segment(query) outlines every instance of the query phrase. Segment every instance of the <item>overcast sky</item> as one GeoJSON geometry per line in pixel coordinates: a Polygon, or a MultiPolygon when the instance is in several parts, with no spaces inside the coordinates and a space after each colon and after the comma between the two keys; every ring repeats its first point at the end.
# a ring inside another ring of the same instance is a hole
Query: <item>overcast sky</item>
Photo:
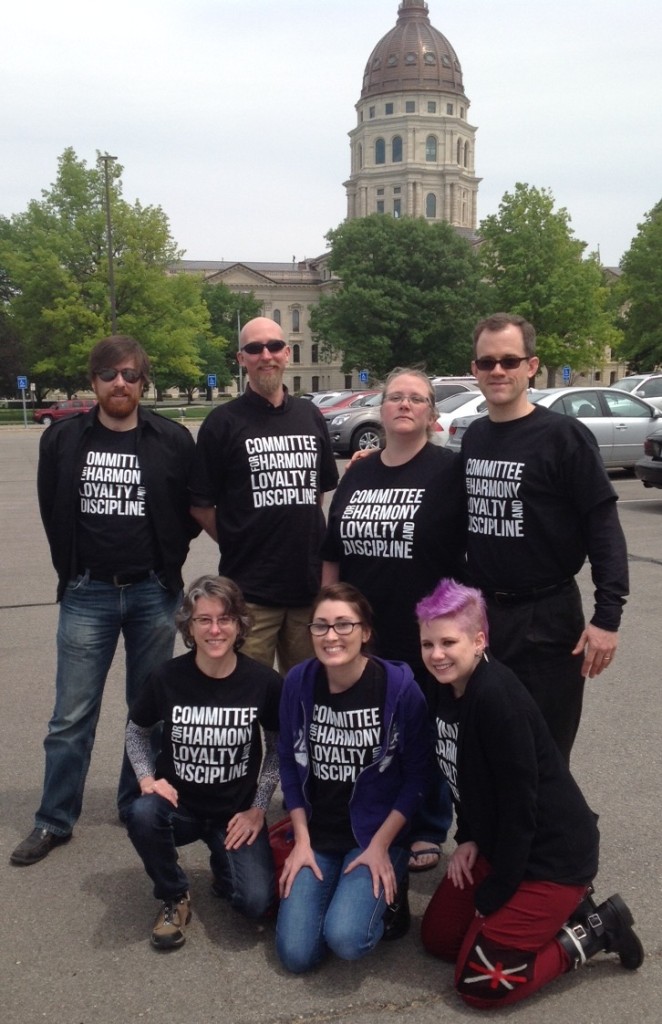
{"type": "MultiPolygon", "coordinates": [[[[55,180],[58,158],[68,145],[91,166],[98,150],[115,155],[123,166],[124,198],[164,208],[175,240],[190,259],[267,261],[311,257],[325,251],[324,234],[342,221],[347,210],[343,182],[349,176],[349,131],[355,124],[364,67],[374,46],[396,23],[399,0],[114,0],[98,4],[85,0],[12,0],[2,16],[0,215],[21,212],[55,180]]],[[[558,204],[569,210],[575,235],[599,251],[605,265],[617,265],[645,215],[662,197],[662,72],[659,0],[428,0],[431,23],[450,40],[462,65],[470,122],[477,126],[476,173],[480,176],[479,219],[497,211],[502,196],[518,181],[551,189],[558,204]]]]}

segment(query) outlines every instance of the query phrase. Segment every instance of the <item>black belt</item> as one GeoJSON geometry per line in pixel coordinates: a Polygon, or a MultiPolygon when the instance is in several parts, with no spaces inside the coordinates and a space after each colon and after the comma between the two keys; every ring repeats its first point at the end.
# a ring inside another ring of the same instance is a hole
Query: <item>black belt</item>
{"type": "Polygon", "coordinates": [[[485,597],[497,604],[512,605],[532,601],[537,599],[554,595],[571,586],[574,581],[571,577],[557,583],[546,586],[517,591],[493,591],[495,592],[484,591],[485,597]]]}
{"type": "Polygon", "coordinates": [[[94,581],[112,584],[118,587],[139,583],[149,579],[152,574],[152,570],[144,570],[144,571],[132,573],[120,573],[112,575],[107,575],[90,571],[89,576],[90,581],[94,581]]]}

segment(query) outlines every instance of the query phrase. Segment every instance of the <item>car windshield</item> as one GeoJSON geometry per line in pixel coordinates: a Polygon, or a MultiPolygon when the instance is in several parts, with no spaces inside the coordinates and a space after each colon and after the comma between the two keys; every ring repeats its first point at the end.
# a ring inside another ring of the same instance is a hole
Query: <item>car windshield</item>
{"type": "Polygon", "coordinates": [[[438,413],[451,412],[470,401],[474,400],[477,396],[465,391],[447,397],[437,402],[436,406],[438,413]]]}
{"type": "Polygon", "coordinates": [[[643,377],[629,377],[613,383],[611,386],[624,391],[631,392],[639,385],[643,382],[643,377]]]}

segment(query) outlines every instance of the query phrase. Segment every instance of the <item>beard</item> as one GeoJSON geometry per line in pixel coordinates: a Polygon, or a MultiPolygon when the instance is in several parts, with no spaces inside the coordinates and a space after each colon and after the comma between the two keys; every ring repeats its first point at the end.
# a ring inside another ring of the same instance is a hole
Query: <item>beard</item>
{"type": "Polygon", "coordinates": [[[256,388],[263,396],[270,396],[278,392],[282,384],[284,370],[279,367],[257,373],[256,388]]]}
{"type": "Polygon", "coordinates": [[[109,395],[105,395],[101,397],[97,396],[99,405],[109,417],[120,420],[125,419],[131,416],[139,404],[140,396],[123,392],[116,392],[109,395]]]}

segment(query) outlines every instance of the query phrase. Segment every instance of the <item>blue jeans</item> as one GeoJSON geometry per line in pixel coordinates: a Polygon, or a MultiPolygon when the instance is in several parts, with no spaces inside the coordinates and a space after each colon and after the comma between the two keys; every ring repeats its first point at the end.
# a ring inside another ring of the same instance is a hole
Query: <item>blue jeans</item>
{"type": "MultiPolygon", "coordinates": [[[[87,573],[68,584],[61,603],[57,636],[57,665],[55,706],[44,743],[46,757],[44,785],[41,803],[34,820],[37,828],[46,828],[57,835],[68,835],[80,815],[85,781],[89,766],[106,678],[119,640],[123,634],[126,657],[126,704],[134,700],[147,677],[158,665],[172,657],[175,633],[174,614],[182,596],[170,593],[154,574],[141,583],[118,587],[113,584],[90,580],[87,573]]],[[[135,777],[125,753],[119,782],[118,801],[121,813],[139,792],[135,777]]]]}
{"type": "Polygon", "coordinates": [[[233,908],[253,919],[261,918],[275,901],[275,873],[266,823],[252,845],[245,844],[234,850],[225,850],[226,824],[211,821],[197,816],[180,804],[177,808],[166,799],[156,794],[139,796],[126,811],[128,834],[154,884],[153,895],[160,900],[172,899],[189,890],[188,878],[178,862],[177,848],[202,839],[210,849],[210,867],[220,893],[227,898],[233,908]]]}
{"type": "MultiPolygon", "coordinates": [[[[371,952],[382,937],[384,929],[383,918],[386,907],[383,889],[375,900],[371,874],[366,866],[361,865],[347,874],[343,873],[348,864],[360,854],[360,848],[355,848],[347,854],[315,852],[315,858],[324,878],[320,882],[309,867],[302,868],[295,877],[289,896],[280,902],[276,932],[277,953],[284,966],[293,973],[304,973],[320,963],[329,949],[342,959],[356,960],[371,952]]],[[[399,885],[407,870],[409,852],[407,848],[391,847],[389,853],[399,885]]]]}
{"type": "Polygon", "coordinates": [[[449,784],[441,773],[437,772],[430,782],[429,788],[419,809],[413,816],[411,823],[409,838],[410,845],[418,841],[424,841],[433,844],[443,845],[446,840],[453,818],[453,807],[449,784]]]}

